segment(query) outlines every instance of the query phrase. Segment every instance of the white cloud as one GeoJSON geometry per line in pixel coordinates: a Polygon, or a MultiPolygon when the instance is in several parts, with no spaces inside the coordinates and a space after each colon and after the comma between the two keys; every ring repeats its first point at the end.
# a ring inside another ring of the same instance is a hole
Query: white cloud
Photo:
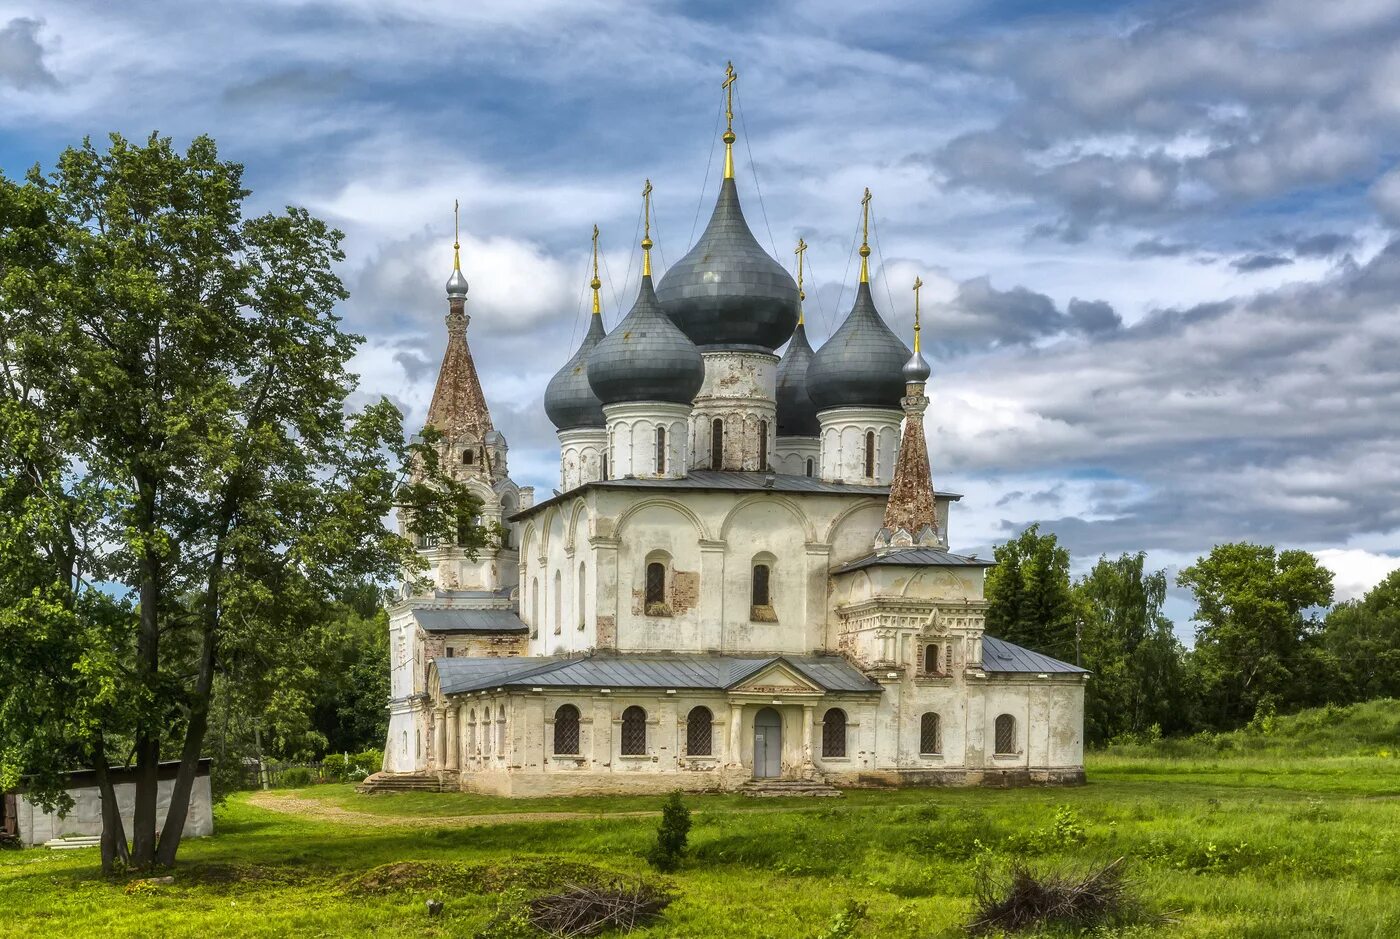
{"type": "Polygon", "coordinates": [[[1313,552],[1321,564],[1334,573],[1335,600],[1339,601],[1360,598],[1389,574],[1400,567],[1400,556],[1350,548],[1328,548],[1313,552]]]}

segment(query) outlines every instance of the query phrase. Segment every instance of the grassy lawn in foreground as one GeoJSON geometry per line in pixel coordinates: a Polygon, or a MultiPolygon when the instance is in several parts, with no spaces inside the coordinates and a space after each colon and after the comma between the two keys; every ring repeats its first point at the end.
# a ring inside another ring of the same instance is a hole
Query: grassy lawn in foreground
{"type": "MultiPolygon", "coordinates": [[[[867,907],[852,935],[874,937],[960,936],[979,868],[1023,857],[1040,866],[1085,865],[1125,856],[1152,908],[1178,912],[1175,926],[1134,927],[1121,935],[1241,937],[1268,936],[1385,937],[1400,935],[1400,761],[1390,756],[1300,757],[1223,753],[1172,758],[1144,755],[1096,755],[1089,763],[1090,785],[1075,789],[858,791],[838,800],[747,800],[731,796],[694,796],[690,859],[671,879],[678,898],[659,925],[638,935],[712,937],[814,937],[847,934],[828,929],[851,899],[867,907]]],[[[633,797],[512,801],[455,793],[359,796],[346,786],[300,789],[297,796],[373,817],[318,821],[259,808],[239,794],[217,811],[217,836],[185,843],[173,886],[144,887],[105,881],[96,872],[96,852],[0,851],[0,933],[42,936],[344,936],[472,936],[507,896],[495,891],[522,870],[547,873],[553,858],[651,877],[640,856],[654,836],[656,820],[615,814],[657,809],[660,799],[633,797]],[[376,876],[373,890],[363,880],[373,868],[401,861],[499,866],[493,873],[453,878],[449,868],[428,873],[438,884],[376,876]],[[591,818],[468,827],[451,816],[562,811],[591,813],[591,818]],[[447,901],[441,919],[428,919],[422,902],[431,895],[447,901]],[[443,820],[410,826],[391,824],[395,815],[443,820]]]]}

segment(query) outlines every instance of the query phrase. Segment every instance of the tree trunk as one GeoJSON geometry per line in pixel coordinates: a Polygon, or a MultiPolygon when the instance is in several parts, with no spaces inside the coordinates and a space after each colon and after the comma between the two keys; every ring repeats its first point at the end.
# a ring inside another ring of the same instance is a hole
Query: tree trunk
{"type": "MultiPolygon", "coordinates": [[[[137,487],[140,494],[139,529],[144,538],[140,563],[139,603],[140,619],[135,662],[136,686],[152,696],[159,695],[160,563],[154,543],[155,529],[155,489],[138,475],[137,487]]],[[[135,738],[136,774],[131,860],[136,868],[148,868],[155,862],[157,808],[159,777],[160,741],[159,716],[146,708],[138,717],[138,730],[135,738]]]]}
{"type": "Polygon", "coordinates": [[[165,823],[161,831],[156,860],[160,865],[169,866],[174,864],[188,814],[190,799],[198,768],[202,746],[206,734],[213,679],[216,631],[212,623],[206,623],[200,656],[199,670],[177,774],[172,789],[165,823]]]}
{"type": "Polygon", "coordinates": [[[100,846],[102,870],[106,874],[115,873],[118,867],[125,868],[130,864],[130,856],[122,819],[113,784],[110,778],[108,762],[103,745],[100,739],[95,743],[93,764],[100,795],[102,825],[100,846]]]}

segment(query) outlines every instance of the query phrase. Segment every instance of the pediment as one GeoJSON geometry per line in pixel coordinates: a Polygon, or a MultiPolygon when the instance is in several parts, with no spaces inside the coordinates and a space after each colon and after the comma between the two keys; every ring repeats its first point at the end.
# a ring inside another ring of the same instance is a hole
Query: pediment
{"type": "Polygon", "coordinates": [[[823,690],[784,662],[779,661],[767,665],[754,674],[743,679],[729,688],[731,692],[761,694],[822,694],[823,690]]]}

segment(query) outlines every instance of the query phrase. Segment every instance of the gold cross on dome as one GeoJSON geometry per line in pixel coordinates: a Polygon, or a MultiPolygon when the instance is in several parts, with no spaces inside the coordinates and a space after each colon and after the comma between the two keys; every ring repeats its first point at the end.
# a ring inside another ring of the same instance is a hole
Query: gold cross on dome
{"type": "Polygon", "coordinates": [[[914,324],[914,353],[920,352],[920,333],[921,329],[920,312],[920,290],[923,285],[922,279],[917,276],[914,281],[913,288],[915,299],[914,324]]]}

